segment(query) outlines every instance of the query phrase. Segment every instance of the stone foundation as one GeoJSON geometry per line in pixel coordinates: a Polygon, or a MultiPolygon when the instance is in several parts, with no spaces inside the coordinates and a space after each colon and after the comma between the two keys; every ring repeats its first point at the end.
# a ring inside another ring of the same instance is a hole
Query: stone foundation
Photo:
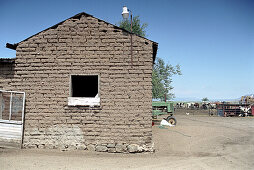
{"type": "Polygon", "coordinates": [[[55,145],[43,145],[45,144],[40,145],[36,144],[31,145],[25,145],[22,147],[26,148],[30,148],[49,149],[59,149],[63,151],[78,150],[84,150],[100,152],[119,153],[133,153],[150,152],[154,152],[153,146],[150,146],[146,145],[140,146],[136,144],[122,144],[108,143],[110,144],[106,144],[96,145],[90,144],[86,146],[84,143],[83,145],[77,144],[76,146],[74,145],[63,145],[59,146],[55,145]]]}

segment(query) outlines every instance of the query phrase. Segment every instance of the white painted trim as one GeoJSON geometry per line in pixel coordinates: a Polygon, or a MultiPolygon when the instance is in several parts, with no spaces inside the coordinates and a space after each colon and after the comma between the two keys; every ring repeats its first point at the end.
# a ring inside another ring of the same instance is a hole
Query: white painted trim
{"type": "Polygon", "coordinates": [[[12,124],[16,124],[21,125],[22,123],[22,121],[8,120],[6,120],[0,119],[0,123],[12,124]]]}
{"type": "Polygon", "coordinates": [[[92,98],[88,97],[68,97],[68,106],[99,106],[100,104],[100,98],[98,97],[90,97],[92,98]]]}
{"type": "Polygon", "coordinates": [[[23,103],[22,116],[22,120],[21,135],[21,139],[20,148],[22,148],[23,141],[24,135],[24,123],[25,119],[24,121],[25,107],[25,100],[26,94],[24,91],[23,98],[23,103]]]}
{"type": "Polygon", "coordinates": [[[1,90],[0,88],[0,92],[7,92],[12,93],[10,92],[15,93],[24,94],[26,92],[13,91],[1,90]]]}

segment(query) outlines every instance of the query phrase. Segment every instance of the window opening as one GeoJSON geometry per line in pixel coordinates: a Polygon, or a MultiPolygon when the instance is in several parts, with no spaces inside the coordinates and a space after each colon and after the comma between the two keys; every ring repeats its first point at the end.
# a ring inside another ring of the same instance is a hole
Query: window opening
{"type": "Polygon", "coordinates": [[[98,75],[72,75],[71,78],[72,81],[70,82],[72,83],[71,86],[72,88],[71,97],[94,97],[98,96],[98,75]]]}

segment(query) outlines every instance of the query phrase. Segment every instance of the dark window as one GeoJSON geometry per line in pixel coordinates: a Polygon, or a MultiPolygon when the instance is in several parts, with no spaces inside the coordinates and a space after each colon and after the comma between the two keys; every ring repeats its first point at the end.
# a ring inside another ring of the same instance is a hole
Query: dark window
{"type": "Polygon", "coordinates": [[[72,75],[71,78],[71,86],[72,88],[71,97],[95,97],[98,93],[98,76],[96,75],[87,75],[83,76],[79,75],[72,75]]]}

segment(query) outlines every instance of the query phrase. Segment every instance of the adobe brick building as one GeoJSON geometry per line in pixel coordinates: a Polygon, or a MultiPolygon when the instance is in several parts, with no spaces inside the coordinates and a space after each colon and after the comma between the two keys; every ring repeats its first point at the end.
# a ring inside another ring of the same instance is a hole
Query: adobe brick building
{"type": "Polygon", "coordinates": [[[0,89],[26,92],[25,116],[23,142],[23,148],[50,148],[83,149],[112,152],[131,152],[152,151],[152,69],[157,51],[157,43],[142,37],[133,34],[133,64],[130,55],[131,46],[130,39],[131,33],[118,27],[85,13],[80,13],[16,44],[7,44],[7,48],[16,49],[16,59],[0,59],[0,89]]]}

